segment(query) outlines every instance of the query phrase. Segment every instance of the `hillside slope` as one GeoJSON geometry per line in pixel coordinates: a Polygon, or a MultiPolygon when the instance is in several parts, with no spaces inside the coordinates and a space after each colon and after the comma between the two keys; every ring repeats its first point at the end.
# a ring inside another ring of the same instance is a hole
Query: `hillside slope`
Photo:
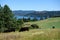
{"type": "Polygon", "coordinates": [[[55,26],[56,28],[60,28],[60,17],[55,17],[57,18],[49,18],[45,20],[38,21],[32,22],[27,22],[23,24],[31,24],[29,25],[33,24],[37,24],[40,28],[52,28],[52,26],[55,26]]]}
{"type": "Polygon", "coordinates": [[[33,22],[27,22],[24,24],[36,24],[40,26],[38,27],[45,28],[51,28],[52,25],[55,25],[56,29],[32,29],[28,31],[20,32],[16,31],[16,32],[2,33],[0,33],[0,40],[60,40],[60,27],[59,28],[60,24],[60,17],[56,18],[51,18],[44,20],[33,22]],[[58,27],[59,29],[57,29],[58,27]]]}
{"type": "Polygon", "coordinates": [[[17,32],[5,33],[0,33],[0,40],[60,40],[60,29],[33,29],[35,30],[31,30],[23,32],[17,32]]]}
{"type": "Polygon", "coordinates": [[[21,10],[20,10],[13,11],[14,15],[17,16],[60,16],[60,11],[36,11],[30,10],[28,11],[24,10],[26,11],[21,10]]]}

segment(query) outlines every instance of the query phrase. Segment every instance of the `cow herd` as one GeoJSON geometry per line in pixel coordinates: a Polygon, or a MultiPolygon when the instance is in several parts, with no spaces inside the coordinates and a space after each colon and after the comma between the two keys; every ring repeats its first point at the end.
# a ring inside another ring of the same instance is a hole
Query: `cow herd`
{"type": "MultiPolygon", "coordinates": [[[[30,27],[22,27],[18,30],[20,31],[18,32],[29,31],[29,29],[30,27]]],[[[14,32],[16,31],[15,28],[11,28],[11,29],[6,30],[2,33],[14,32]]],[[[30,26],[34,28],[40,28],[36,25],[34,24],[30,26]]],[[[56,28],[54,27],[56,26],[52,26],[52,29],[56,28]]]]}
{"type": "MultiPolygon", "coordinates": [[[[19,32],[28,31],[29,31],[29,27],[21,27],[23,28],[19,29],[19,32]]],[[[16,31],[15,28],[11,28],[11,29],[6,30],[2,33],[14,32],[16,31]]]]}
{"type": "MultiPolygon", "coordinates": [[[[30,27],[26,26],[27,27],[22,27],[18,30],[20,31],[18,32],[29,31],[30,27]]],[[[2,31],[4,32],[2,33],[14,32],[16,31],[15,28],[11,28],[7,30],[2,31]]],[[[40,28],[35,24],[33,24],[29,26],[33,27],[31,28],[40,28]]]]}

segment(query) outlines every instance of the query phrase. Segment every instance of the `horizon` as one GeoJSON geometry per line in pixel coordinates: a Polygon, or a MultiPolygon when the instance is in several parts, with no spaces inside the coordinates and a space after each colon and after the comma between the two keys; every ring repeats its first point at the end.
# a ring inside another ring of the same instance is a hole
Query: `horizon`
{"type": "Polygon", "coordinates": [[[14,11],[41,11],[39,12],[44,11],[60,11],[60,10],[11,10],[14,11]]]}
{"type": "Polygon", "coordinates": [[[9,7],[12,11],[19,10],[23,10],[26,11],[24,10],[30,11],[28,10],[37,11],[60,11],[60,0],[7,0],[3,1],[5,0],[0,0],[0,3],[3,7],[5,4],[9,6],[9,7]]]}

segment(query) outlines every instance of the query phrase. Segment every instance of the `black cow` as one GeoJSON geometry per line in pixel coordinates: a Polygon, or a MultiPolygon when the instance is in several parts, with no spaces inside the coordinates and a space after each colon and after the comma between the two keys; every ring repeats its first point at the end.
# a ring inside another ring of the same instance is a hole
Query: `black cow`
{"type": "Polygon", "coordinates": [[[4,33],[13,32],[15,32],[15,29],[13,28],[11,28],[7,30],[4,30],[4,33]]]}
{"type": "Polygon", "coordinates": [[[23,31],[21,32],[25,31],[29,31],[29,27],[22,27],[19,31],[19,32],[23,31]]]}

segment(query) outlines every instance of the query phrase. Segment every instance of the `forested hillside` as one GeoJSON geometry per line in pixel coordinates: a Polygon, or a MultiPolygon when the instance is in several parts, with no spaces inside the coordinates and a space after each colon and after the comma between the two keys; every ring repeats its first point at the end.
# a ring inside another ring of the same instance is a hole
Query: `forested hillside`
{"type": "Polygon", "coordinates": [[[31,11],[25,11],[21,10],[19,11],[18,9],[17,11],[13,11],[14,14],[18,16],[60,16],[60,11],[33,11],[29,10],[31,11]]]}

